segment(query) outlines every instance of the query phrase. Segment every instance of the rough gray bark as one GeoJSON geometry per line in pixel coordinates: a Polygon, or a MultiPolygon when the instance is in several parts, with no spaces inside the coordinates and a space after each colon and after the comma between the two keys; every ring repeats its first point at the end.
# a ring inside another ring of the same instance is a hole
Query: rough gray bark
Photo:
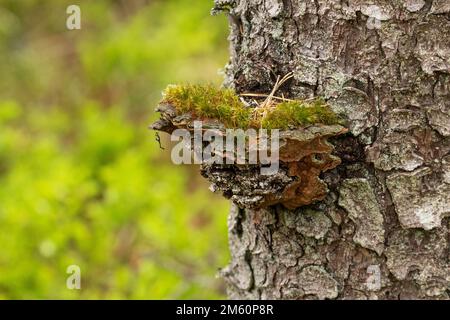
{"type": "Polygon", "coordinates": [[[449,237],[450,189],[450,0],[216,0],[216,11],[228,11],[231,28],[231,60],[227,68],[227,85],[241,92],[269,93],[273,86],[276,76],[294,72],[295,77],[280,90],[286,97],[301,98],[323,96],[336,111],[345,114],[349,121],[350,133],[334,140],[335,152],[343,161],[341,165],[322,175],[330,190],[325,200],[293,211],[278,206],[260,210],[241,208],[233,204],[229,218],[229,241],[232,260],[221,272],[227,281],[229,298],[260,299],[409,299],[449,299],[450,291],[449,237]]]}

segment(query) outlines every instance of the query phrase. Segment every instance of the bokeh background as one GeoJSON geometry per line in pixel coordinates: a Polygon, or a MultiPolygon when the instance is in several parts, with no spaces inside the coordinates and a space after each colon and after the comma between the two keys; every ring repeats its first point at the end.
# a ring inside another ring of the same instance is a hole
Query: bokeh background
{"type": "Polygon", "coordinates": [[[224,297],[224,284],[216,276],[219,267],[226,265],[228,259],[226,221],[229,204],[219,196],[210,192],[195,166],[176,166],[171,163],[167,137],[162,140],[165,150],[160,150],[154,134],[146,128],[157,116],[153,111],[166,84],[185,82],[210,82],[220,84],[222,77],[218,71],[228,60],[227,23],[225,16],[210,17],[211,0],[82,0],[77,2],[61,0],[0,0],[0,299],[207,299],[224,297]],[[66,30],[66,7],[74,3],[81,7],[81,30],[66,30]],[[73,263],[81,267],[81,290],[66,289],[66,268],[73,263]]]}

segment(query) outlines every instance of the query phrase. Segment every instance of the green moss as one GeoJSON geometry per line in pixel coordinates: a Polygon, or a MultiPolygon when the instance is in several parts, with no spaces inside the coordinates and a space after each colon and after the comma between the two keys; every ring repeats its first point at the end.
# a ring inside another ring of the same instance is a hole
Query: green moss
{"type": "Polygon", "coordinates": [[[197,117],[204,118],[210,118],[217,119],[222,122],[228,127],[237,128],[242,128],[249,127],[252,111],[252,109],[244,106],[234,91],[230,89],[219,89],[211,85],[181,85],[173,86],[168,86],[164,93],[164,97],[162,102],[168,103],[172,105],[181,113],[188,112],[193,112],[197,117]]]}
{"type": "Polygon", "coordinates": [[[329,125],[340,123],[340,119],[322,99],[318,99],[313,102],[308,104],[301,101],[297,101],[281,102],[274,108],[268,111],[261,121],[261,127],[269,129],[287,129],[290,127],[300,127],[312,124],[317,124],[319,123],[329,125]]]}
{"type": "Polygon", "coordinates": [[[211,85],[175,85],[168,86],[164,92],[164,97],[161,103],[167,103],[173,105],[179,113],[193,112],[196,117],[201,118],[212,118],[220,121],[230,128],[239,128],[260,127],[268,129],[287,129],[293,127],[300,127],[313,124],[326,124],[328,125],[340,123],[340,119],[322,99],[317,99],[312,102],[292,101],[276,103],[274,101],[268,108],[267,106],[262,109],[247,107],[241,102],[238,95],[232,89],[219,89],[211,85]],[[255,115],[255,110],[260,111],[255,115]]]}

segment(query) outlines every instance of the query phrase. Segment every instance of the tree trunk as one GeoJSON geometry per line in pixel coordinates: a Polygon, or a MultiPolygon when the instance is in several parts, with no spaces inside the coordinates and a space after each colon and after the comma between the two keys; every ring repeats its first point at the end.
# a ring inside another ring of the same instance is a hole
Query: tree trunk
{"type": "Polygon", "coordinates": [[[278,75],[294,72],[294,77],[279,90],[284,96],[295,98],[323,97],[335,111],[344,114],[349,122],[349,133],[332,141],[343,164],[321,176],[330,189],[325,200],[292,211],[280,206],[257,210],[242,208],[233,203],[229,218],[229,242],[232,260],[221,272],[228,284],[229,298],[253,299],[450,299],[449,235],[450,191],[450,1],[443,0],[216,0],[216,10],[226,10],[230,18],[231,59],[227,69],[227,85],[235,88],[237,92],[270,92],[278,75]]]}

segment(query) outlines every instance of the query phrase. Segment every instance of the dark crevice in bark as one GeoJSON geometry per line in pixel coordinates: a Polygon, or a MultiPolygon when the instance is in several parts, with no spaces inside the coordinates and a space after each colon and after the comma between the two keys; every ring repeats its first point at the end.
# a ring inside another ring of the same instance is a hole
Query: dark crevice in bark
{"type": "Polygon", "coordinates": [[[236,218],[236,223],[235,230],[238,237],[241,238],[243,234],[243,231],[242,224],[245,219],[245,210],[244,210],[240,208],[238,210],[238,214],[236,218]]]}
{"type": "Polygon", "coordinates": [[[254,284],[255,282],[254,277],[254,273],[252,265],[252,258],[253,256],[251,251],[250,250],[246,250],[244,257],[245,260],[249,267],[251,276],[251,281],[248,290],[250,291],[254,289],[254,284]]]}

